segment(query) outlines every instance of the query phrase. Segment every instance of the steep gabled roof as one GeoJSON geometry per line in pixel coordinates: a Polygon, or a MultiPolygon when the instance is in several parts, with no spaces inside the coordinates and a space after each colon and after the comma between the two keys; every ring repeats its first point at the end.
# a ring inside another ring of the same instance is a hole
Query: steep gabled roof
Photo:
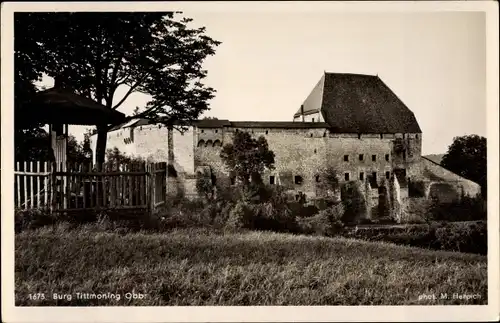
{"type": "Polygon", "coordinates": [[[421,133],[421,130],[413,113],[391,90],[378,76],[351,74],[325,73],[322,100],[321,111],[325,121],[329,124],[332,132],[357,133],[421,133]]]}

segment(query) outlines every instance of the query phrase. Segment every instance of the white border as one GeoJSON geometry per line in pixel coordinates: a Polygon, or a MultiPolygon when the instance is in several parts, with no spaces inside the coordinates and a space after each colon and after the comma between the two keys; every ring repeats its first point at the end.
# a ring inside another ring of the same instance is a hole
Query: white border
{"type": "Polygon", "coordinates": [[[51,2],[2,3],[1,30],[2,41],[1,78],[2,109],[1,122],[1,148],[4,153],[1,160],[2,198],[2,317],[4,322],[81,322],[85,321],[102,322],[195,322],[218,321],[222,322],[291,321],[436,321],[440,320],[455,321],[498,320],[499,316],[499,216],[498,209],[499,183],[498,154],[499,143],[498,58],[498,5],[497,1],[387,2],[308,2],[301,2],[149,2],[51,2]],[[479,11],[486,12],[487,34],[487,104],[488,172],[488,241],[489,245],[488,262],[488,306],[374,306],[262,307],[255,306],[247,307],[99,307],[85,308],[35,307],[31,308],[14,307],[14,285],[14,253],[13,192],[9,189],[13,180],[13,159],[10,154],[13,150],[12,128],[13,124],[13,11],[167,11],[171,10],[214,12],[318,12],[402,12],[479,11]]]}

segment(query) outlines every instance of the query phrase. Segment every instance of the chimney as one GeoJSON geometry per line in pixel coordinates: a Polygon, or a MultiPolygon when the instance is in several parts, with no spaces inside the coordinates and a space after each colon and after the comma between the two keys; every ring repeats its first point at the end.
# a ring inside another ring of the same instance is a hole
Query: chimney
{"type": "Polygon", "coordinates": [[[301,110],[302,122],[304,122],[305,121],[304,116],[304,107],[305,106],[301,105],[301,110]]]}

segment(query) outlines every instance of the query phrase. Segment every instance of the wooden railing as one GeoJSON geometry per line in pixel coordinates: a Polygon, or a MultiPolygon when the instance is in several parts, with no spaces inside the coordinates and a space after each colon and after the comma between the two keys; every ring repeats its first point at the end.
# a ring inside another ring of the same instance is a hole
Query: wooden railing
{"type": "Polygon", "coordinates": [[[166,202],[166,192],[167,170],[166,163],[129,163],[125,164],[107,163],[94,165],[90,163],[71,163],[61,164],[42,162],[17,162],[15,170],[15,206],[20,209],[28,209],[47,208],[54,212],[93,209],[144,209],[153,210],[166,202]]]}

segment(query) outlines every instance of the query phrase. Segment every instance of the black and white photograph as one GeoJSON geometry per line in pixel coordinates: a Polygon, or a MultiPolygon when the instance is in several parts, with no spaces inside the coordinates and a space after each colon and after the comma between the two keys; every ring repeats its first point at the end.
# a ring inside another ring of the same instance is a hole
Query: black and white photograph
{"type": "Polygon", "coordinates": [[[432,2],[278,2],[239,2],[7,3],[2,8],[2,264],[2,308],[9,311],[5,322],[38,321],[47,313],[47,321],[225,321],[362,320],[410,320],[437,312],[448,320],[460,319],[460,314],[498,320],[498,3],[490,1],[448,1],[441,8],[432,2]],[[169,311],[152,318],[144,307],[169,311]]]}

